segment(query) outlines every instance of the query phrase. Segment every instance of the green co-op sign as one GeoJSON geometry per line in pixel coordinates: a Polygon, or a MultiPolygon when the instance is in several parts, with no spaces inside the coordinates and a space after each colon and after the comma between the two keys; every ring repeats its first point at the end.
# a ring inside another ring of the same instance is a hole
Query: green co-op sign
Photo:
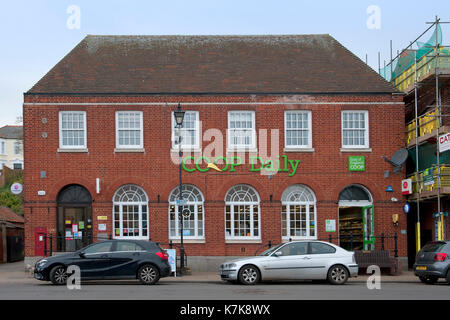
{"type": "MultiPolygon", "coordinates": [[[[221,172],[235,172],[237,167],[241,166],[243,163],[242,158],[238,156],[227,157],[221,156],[211,159],[205,156],[196,157],[192,156],[188,156],[182,159],[182,168],[187,172],[207,172],[211,169],[221,172]]],[[[289,177],[295,175],[301,160],[289,160],[285,154],[281,156],[277,156],[277,160],[265,160],[261,157],[257,156],[252,156],[249,158],[250,162],[250,172],[259,172],[263,170],[267,172],[288,172],[289,177]]]]}

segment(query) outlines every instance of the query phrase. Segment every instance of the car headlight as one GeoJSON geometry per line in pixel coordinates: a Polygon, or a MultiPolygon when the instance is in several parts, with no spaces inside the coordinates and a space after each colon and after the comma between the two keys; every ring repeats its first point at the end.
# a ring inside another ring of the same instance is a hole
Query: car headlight
{"type": "Polygon", "coordinates": [[[47,262],[49,260],[44,259],[42,260],[41,260],[36,263],[36,267],[38,268],[42,268],[47,262]]]}
{"type": "Polygon", "coordinates": [[[224,269],[229,269],[234,268],[236,267],[236,263],[227,263],[229,264],[224,264],[224,269]]]}

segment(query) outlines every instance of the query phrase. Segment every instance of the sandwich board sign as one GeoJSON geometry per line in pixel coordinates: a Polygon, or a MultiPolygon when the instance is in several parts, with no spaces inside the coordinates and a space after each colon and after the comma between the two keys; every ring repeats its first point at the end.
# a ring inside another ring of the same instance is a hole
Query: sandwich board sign
{"type": "Polygon", "coordinates": [[[165,249],[168,255],[168,262],[171,268],[171,272],[173,272],[175,277],[176,277],[176,249],[165,249]]]}

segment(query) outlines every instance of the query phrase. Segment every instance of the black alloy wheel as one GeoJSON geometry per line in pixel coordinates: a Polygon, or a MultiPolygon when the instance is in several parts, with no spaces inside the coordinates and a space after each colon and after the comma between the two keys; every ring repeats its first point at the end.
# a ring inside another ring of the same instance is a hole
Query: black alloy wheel
{"type": "Polygon", "coordinates": [[[50,278],[51,282],[55,285],[64,285],[67,283],[68,275],[66,271],[66,267],[62,266],[63,265],[59,265],[54,267],[53,267],[50,272],[50,278]]]}
{"type": "Polygon", "coordinates": [[[139,268],[138,273],[138,278],[142,284],[151,285],[156,283],[160,278],[160,274],[158,268],[152,265],[148,264],[139,268]]]}

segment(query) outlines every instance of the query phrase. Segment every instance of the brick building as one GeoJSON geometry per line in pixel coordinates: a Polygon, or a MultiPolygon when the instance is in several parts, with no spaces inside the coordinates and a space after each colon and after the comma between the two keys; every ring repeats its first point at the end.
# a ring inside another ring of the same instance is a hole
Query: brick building
{"type": "Polygon", "coordinates": [[[182,133],[182,165],[183,194],[190,213],[184,220],[184,240],[189,267],[215,269],[224,256],[252,255],[269,241],[276,243],[293,239],[341,237],[341,246],[348,246],[346,238],[352,230],[354,248],[372,249],[380,246],[379,238],[371,243],[371,235],[398,233],[399,257],[406,257],[406,220],[402,212],[400,185],[404,173],[385,175],[385,171],[393,169],[381,157],[389,157],[404,145],[404,102],[392,86],[329,35],[293,35],[289,36],[87,36],[24,96],[25,201],[26,257],[30,259],[43,254],[39,234],[59,235],[52,245],[60,251],[73,250],[93,239],[109,237],[150,239],[164,244],[180,242],[180,222],[176,219],[179,176],[178,148],[173,116],[178,104],[186,111],[182,133]],[[369,224],[367,242],[363,242],[363,226],[369,224]],[[398,226],[393,223],[393,214],[399,214],[398,226]]]}

